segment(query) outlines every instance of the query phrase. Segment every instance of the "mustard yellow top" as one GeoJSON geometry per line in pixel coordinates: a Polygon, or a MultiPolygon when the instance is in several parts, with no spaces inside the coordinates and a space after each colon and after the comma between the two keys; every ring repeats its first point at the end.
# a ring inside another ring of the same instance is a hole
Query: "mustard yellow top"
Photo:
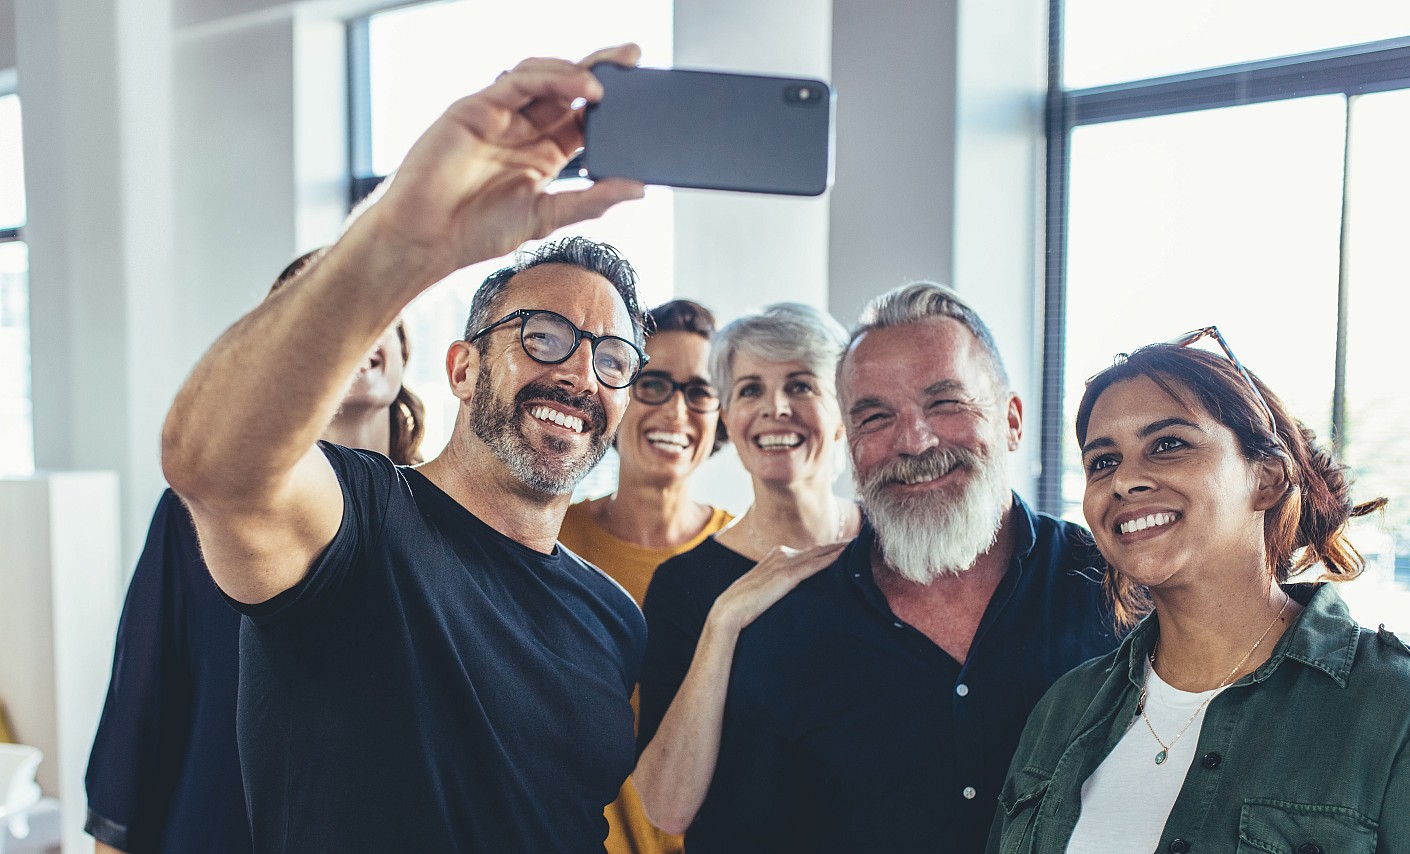
{"type": "Polygon", "coordinates": [[[678,546],[659,548],[646,547],[618,538],[596,523],[588,507],[588,500],[569,506],[558,539],[572,551],[600,568],[620,584],[640,606],[655,570],[665,560],[694,548],[706,538],[727,526],[734,517],[722,508],[713,508],[709,521],[697,535],[678,546]]]}
{"type": "MultiPolygon", "coordinates": [[[[640,606],[655,570],[665,560],[694,548],[706,538],[727,526],[734,517],[723,509],[713,507],[710,519],[698,535],[676,547],[650,548],[618,538],[597,524],[588,507],[588,500],[569,506],[558,539],[571,550],[600,568],[619,583],[640,606]]],[[[652,826],[647,818],[632,780],[628,777],[617,799],[604,810],[610,830],[604,844],[607,854],[682,854],[683,837],[666,833],[652,826]]],[[[635,691],[632,696],[633,709],[638,705],[635,691]]]]}

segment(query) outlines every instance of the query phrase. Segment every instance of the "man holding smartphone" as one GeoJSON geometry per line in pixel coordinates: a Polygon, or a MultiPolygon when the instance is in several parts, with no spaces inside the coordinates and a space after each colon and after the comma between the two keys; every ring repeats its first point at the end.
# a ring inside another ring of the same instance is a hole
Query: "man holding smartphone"
{"type": "Polygon", "coordinates": [[[447,353],[447,371],[461,405],[447,449],[419,469],[398,469],[382,457],[316,442],[370,344],[414,297],[458,268],[493,257],[643,193],[635,182],[605,180],[584,191],[548,195],[543,190],[581,144],[581,114],[569,105],[600,98],[601,86],[586,69],[596,61],[634,65],[640,52],[631,44],[597,53],[582,62],[528,59],[481,92],[454,103],[416,142],[388,190],[304,276],[299,287],[273,296],[226,332],[202,358],[176,398],[163,430],[163,466],[169,482],[190,508],[207,564],[226,597],[243,613],[238,733],[256,849],[262,852],[505,851],[602,851],[603,810],[631,768],[633,735],[630,701],[646,629],[632,601],[604,575],[554,545],[573,485],[596,462],[616,428],[642,362],[642,332],[631,267],[606,246],[568,240],[490,278],[474,302],[468,334],[447,353]]]}

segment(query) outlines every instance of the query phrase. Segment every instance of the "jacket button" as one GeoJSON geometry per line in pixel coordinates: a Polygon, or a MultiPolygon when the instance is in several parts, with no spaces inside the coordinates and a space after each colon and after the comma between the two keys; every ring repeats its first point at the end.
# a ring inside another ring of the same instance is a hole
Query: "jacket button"
{"type": "Polygon", "coordinates": [[[1190,844],[1182,838],[1177,838],[1173,839],[1168,847],[1170,854],[1187,854],[1190,850],[1190,844]]]}
{"type": "MultiPolygon", "coordinates": [[[[1212,770],[1218,768],[1222,762],[1222,758],[1220,754],[1216,752],[1210,752],[1203,755],[1201,759],[1201,764],[1203,768],[1212,770]]],[[[1305,853],[1310,854],[1310,852],[1305,853]]]]}
{"type": "Polygon", "coordinates": [[[1307,842],[1299,846],[1297,850],[1297,854],[1323,854],[1323,849],[1315,843],[1307,842]]]}

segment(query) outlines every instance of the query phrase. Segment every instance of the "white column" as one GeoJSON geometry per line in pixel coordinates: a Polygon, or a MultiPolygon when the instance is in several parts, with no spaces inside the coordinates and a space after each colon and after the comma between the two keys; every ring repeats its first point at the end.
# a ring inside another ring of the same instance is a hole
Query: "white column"
{"type": "Polygon", "coordinates": [[[173,388],[186,368],[172,357],[176,283],[172,270],[170,4],[165,0],[17,0],[15,7],[19,92],[24,113],[26,182],[29,205],[30,305],[36,467],[43,469],[100,469],[116,471],[122,480],[127,561],[135,557],[151,506],[160,490],[157,435],[173,388]]]}
{"type": "Polygon", "coordinates": [[[958,14],[953,248],[954,284],[984,318],[995,335],[1013,382],[1025,403],[1025,435],[1010,468],[1012,483],[1025,498],[1035,499],[1040,456],[1042,325],[1042,229],[1044,133],[1043,107],[1046,84],[1047,3],[1043,0],[963,0],[958,14]]]}
{"type": "Polygon", "coordinates": [[[86,810],[84,776],[110,673],[119,597],[117,479],[111,472],[39,473],[32,478],[0,480],[0,651],[0,687],[18,739],[45,752],[37,778],[46,795],[60,798],[64,851],[92,850],[92,843],[83,832],[86,810]]]}

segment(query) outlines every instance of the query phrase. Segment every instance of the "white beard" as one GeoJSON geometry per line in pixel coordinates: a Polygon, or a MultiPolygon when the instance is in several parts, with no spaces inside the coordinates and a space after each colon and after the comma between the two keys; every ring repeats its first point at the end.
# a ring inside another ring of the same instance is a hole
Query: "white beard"
{"type": "Polygon", "coordinates": [[[977,558],[994,545],[1005,509],[1012,504],[1005,458],[982,458],[965,448],[935,449],[922,456],[899,461],[873,473],[866,483],[856,483],[877,534],[877,542],[886,564],[908,581],[924,585],[943,575],[956,575],[972,567],[977,558]],[[893,495],[887,485],[906,478],[909,473],[942,474],[956,467],[967,467],[973,472],[961,494],[953,498],[943,494],[911,497],[893,495]]]}

